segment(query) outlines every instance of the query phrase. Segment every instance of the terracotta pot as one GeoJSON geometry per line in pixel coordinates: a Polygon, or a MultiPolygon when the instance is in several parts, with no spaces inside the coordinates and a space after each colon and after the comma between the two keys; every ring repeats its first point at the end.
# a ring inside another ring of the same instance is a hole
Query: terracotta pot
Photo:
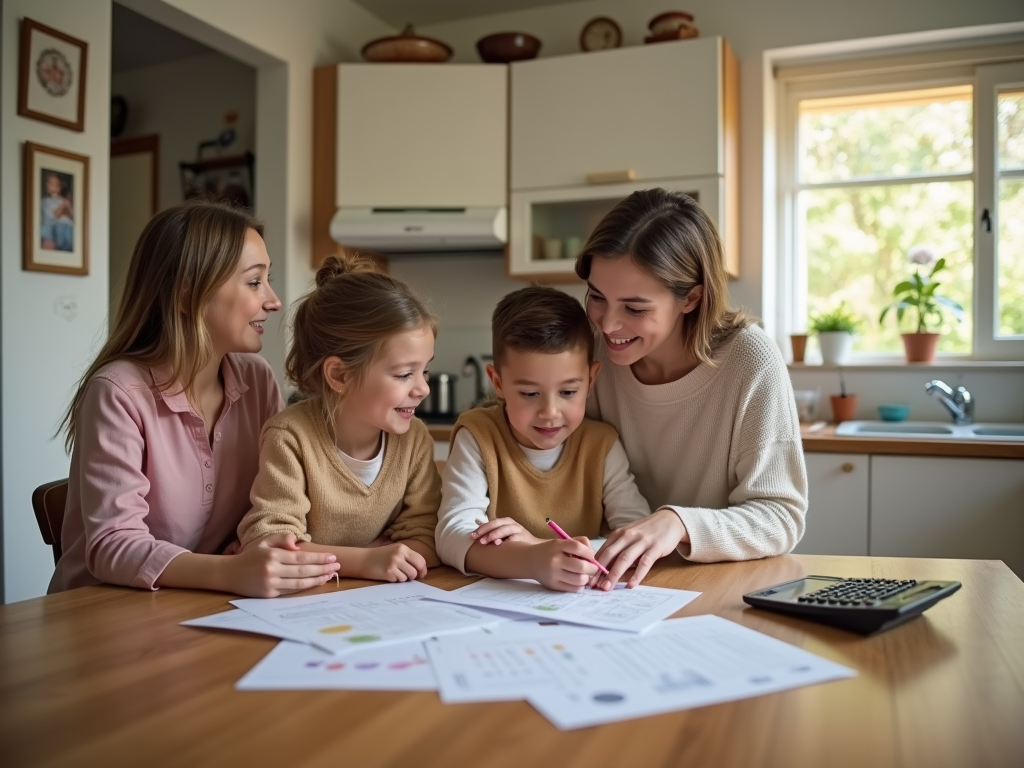
{"type": "Polygon", "coordinates": [[[934,361],[939,333],[901,333],[903,340],[907,362],[929,362],[934,361]]]}
{"type": "Polygon", "coordinates": [[[854,420],[858,401],[858,395],[831,395],[830,398],[833,415],[833,422],[837,424],[844,421],[849,421],[854,420]]]}
{"type": "Polygon", "coordinates": [[[808,336],[805,334],[790,334],[792,350],[792,361],[795,363],[800,363],[804,361],[807,340],[808,336]]]}

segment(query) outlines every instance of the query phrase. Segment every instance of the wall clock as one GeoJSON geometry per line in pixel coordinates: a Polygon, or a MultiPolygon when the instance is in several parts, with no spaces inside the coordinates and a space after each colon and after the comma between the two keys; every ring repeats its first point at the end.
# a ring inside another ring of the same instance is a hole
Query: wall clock
{"type": "Polygon", "coordinates": [[[580,35],[580,46],[583,51],[607,50],[620,47],[622,43],[622,32],[620,27],[613,19],[606,17],[596,17],[588,22],[583,28],[580,35]]]}

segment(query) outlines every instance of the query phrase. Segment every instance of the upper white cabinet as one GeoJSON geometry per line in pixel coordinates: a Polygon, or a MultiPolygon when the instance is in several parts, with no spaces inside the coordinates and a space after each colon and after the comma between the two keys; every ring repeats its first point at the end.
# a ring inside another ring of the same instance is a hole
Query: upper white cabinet
{"type": "Polygon", "coordinates": [[[337,66],[336,152],[336,206],[405,207],[503,206],[507,204],[507,134],[508,128],[507,67],[494,65],[354,64],[337,66]]]}
{"type": "Polygon", "coordinates": [[[716,221],[725,244],[728,273],[738,276],[738,65],[729,45],[723,38],[702,38],[512,63],[511,69],[510,183],[512,202],[510,213],[509,272],[512,276],[548,279],[571,276],[575,245],[586,238],[599,217],[632,190],[658,186],[704,194],[698,201],[716,221]]]}
{"type": "Polygon", "coordinates": [[[511,189],[518,190],[585,185],[589,174],[632,171],[638,181],[725,174],[724,126],[726,117],[725,60],[729,46],[722,38],[702,38],[518,62],[511,64],[511,189]]]}

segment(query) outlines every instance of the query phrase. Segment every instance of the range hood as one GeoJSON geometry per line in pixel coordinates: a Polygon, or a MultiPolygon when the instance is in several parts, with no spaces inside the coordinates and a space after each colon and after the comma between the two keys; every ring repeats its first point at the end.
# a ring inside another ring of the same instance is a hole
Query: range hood
{"type": "Polygon", "coordinates": [[[330,223],[330,234],[333,240],[347,247],[362,248],[382,253],[400,253],[440,251],[470,251],[501,249],[507,241],[507,211],[505,207],[471,206],[467,207],[377,207],[369,208],[343,207],[338,209],[330,223]]]}

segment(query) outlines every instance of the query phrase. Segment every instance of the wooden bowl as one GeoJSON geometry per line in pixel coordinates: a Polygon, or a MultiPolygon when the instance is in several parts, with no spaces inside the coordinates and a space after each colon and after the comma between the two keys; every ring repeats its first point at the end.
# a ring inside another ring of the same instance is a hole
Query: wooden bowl
{"type": "Polygon", "coordinates": [[[452,49],[444,43],[432,38],[416,35],[410,25],[399,35],[376,39],[364,45],[361,51],[363,58],[371,62],[405,62],[438,63],[447,61],[452,56],[452,49]]]}
{"type": "Polygon", "coordinates": [[[486,36],[476,41],[476,47],[482,61],[489,63],[507,63],[515,61],[532,59],[536,57],[541,46],[541,41],[535,37],[526,33],[516,32],[504,32],[486,36]]]}

